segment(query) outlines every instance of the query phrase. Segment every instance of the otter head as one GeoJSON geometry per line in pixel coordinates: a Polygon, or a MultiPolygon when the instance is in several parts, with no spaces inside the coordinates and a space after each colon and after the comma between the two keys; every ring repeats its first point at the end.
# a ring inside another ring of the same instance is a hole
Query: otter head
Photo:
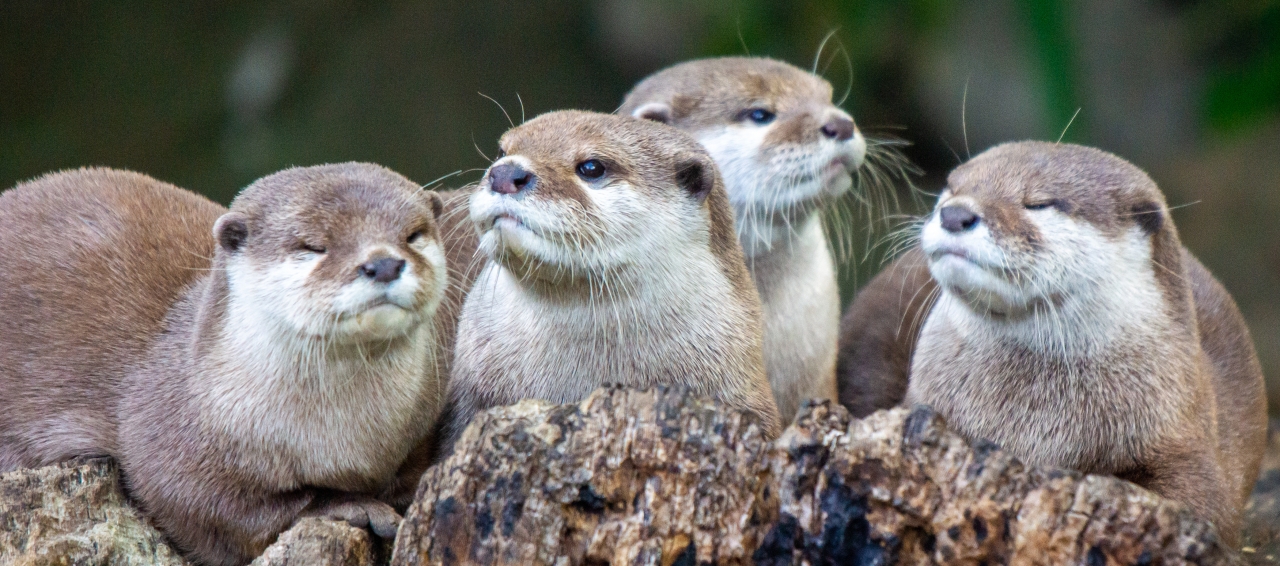
{"type": "Polygon", "coordinates": [[[618,116],[575,111],[546,113],[505,133],[500,140],[500,157],[491,165],[470,201],[470,217],[480,234],[480,250],[522,280],[567,285],[574,281],[599,283],[605,273],[616,275],[639,266],[652,272],[654,264],[671,261],[691,249],[730,245],[723,240],[733,238],[719,175],[711,158],[694,140],[669,126],[618,116]],[[712,227],[723,223],[721,234],[712,227]]]}
{"type": "Polygon", "coordinates": [[[386,340],[409,333],[431,317],[444,292],[446,272],[436,222],[443,206],[439,196],[378,165],[355,163],[287,169],[258,180],[239,195],[213,228],[218,245],[214,264],[226,270],[229,316],[251,316],[268,322],[285,335],[350,343],[386,340]]]}
{"type": "Polygon", "coordinates": [[[850,190],[853,173],[864,161],[868,145],[850,116],[832,103],[832,87],[826,80],[789,64],[766,58],[731,57],[687,62],[665,69],[643,80],[626,97],[619,112],[672,125],[692,134],[710,152],[719,166],[736,213],[738,232],[748,250],[770,248],[797,229],[803,220],[825,202],[850,190]]]}
{"type": "Polygon", "coordinates": [[[1167,292],[1182,285],[1174,274],[1180,273],[1179,246],[1164,199],[1154,182],[1141,170],[1118,157],[1096,149],[1068,144],[1024,142],[995,146],[952,172],[931,216],[926,219],[920,239],[931,273],[940,287],[983,316],[1016,319],[1042,310],[1061,311],[1065,303],[1100,305],[1118,289],[1125,293],[1159,286],[1167,292]]]}

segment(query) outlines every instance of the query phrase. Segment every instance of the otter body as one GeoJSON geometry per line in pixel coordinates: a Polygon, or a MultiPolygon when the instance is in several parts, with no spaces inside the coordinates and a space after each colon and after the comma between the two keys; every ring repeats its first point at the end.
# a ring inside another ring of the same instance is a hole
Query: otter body
{"type": "Polygon", "coordinates": [[[1131,164],[1105,152],[1073,145],[1026,142],[995,147],[957,169],[922,232],[921,245],[863,290],[850,312],[868,312],[867,301],[889,305],[885,323],[845,344],[865,359],[878,359],[882,382],[901,385],[901,351],[913,349],[904,403],[933,405],[962,435],[992,440],[1030,464],[1067,467],[1085,472],[1116,475],[1183,503],[1215,523],[1225,540],[1235,543],[1242,509],[1257,475],[1266,435],[1263,377],[1245,325],[1231,297],[1180,244],[1162,194],[1151,179],[1131,164]],[[908,297],[932,294],[936,284],[937,302],[908,297]],[[932,282],[922,283],[921,269],[932,275],[932,282]]]}
{"type": "Polygon", "coordinates": [[[848,192],[852,185],[851,175],[862,165],[868,146],[851,117],[832,103],[832,89],[828,81],[786,63],[766,58],[730,57],[684,62],[652,75],[637,85],[626,97],[618,112],[672,125],[691,134],[709,151],[722,173],[746,262],[763,306],[766,371],[782,417],[790,421],[806,398],[837,399],[835,372],[840,303],[835,267],[822,224],[821,210],[848,192]]]}
{"type": "Polygon", "coordinates": [[[11,322],[0,329],[0,384],[16,394],[0,400],[0,470],[44,465],[79,456],[109,455],[119,459],[130,495],[185,555],[201,564],[242,564],[256,556],[300,515],[326,516],[371,525],[381,536],[393,536],[398,517],[390,504],[405,504],[426,463],[431,444],[426,435],[440,409],[444,389],[434,369],[435,346],[431,319],[443,293],[444,267],[435,225],[440,201],[391,171],[369,164],[347,164],[286,170],[257,181],[238,197],[229,211],[194,194],[134,173],[99,168],[51,174],[3,193],[0,202],[0,310],[11,322]]]}
{"type": "Polygon", "coordinates": [[[488,259],[468,294],[459,324],[450,385],[450,437],[456,437],[478,410],[537,397],[559,403],[575,402],[607,382],[643,387],[659,384],[684,384],[756,415],[770,435],[781,427],[763,367],[759,304],[733,233],[732,218],[713,160],[692,140],[668,126],[622,117],[581,112],[555,112],[536,118],[506,133],[500,143],[506,155],[495,162],[470,200],[470,218],[480,235],[479,250],[488,259]]]}

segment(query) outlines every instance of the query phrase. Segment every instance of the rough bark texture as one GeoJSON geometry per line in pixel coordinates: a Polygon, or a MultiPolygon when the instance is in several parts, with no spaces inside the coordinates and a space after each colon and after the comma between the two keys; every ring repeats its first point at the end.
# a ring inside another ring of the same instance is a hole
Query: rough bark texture
{"type": "MultiPolygon", "coordinates": [[[[392,557],[394,564],[734,564],[1085,564],[1213,564],[1237,562],[1238,556],[1221,546],[1211,528],[1177,505],[1121,480],[1054,470],[1027,469],[991,445],[970,446],[926,409],[881,412],[859,421],[833,403],[810,404],[776,442],[766,442],[757,423],[714,402],[669,389],[647,391],[604,389],[577,405],[556,406],[534,400],[488,412],[465,432],[453,456],[427,473],[401,528],[392,557]]],[[[185,563],[124,500],[115,463],[105,459],[0,474],[0,564],[181,565],[185,563]]],[[[339,522],[305,518],[281,536],[254,565],[374,565],[388,554],[367,531],[339,522]]],[[[1275,564],[1280,547],[1280,427],[1274,422],[1268,456],[1245,518],[1243,557],[1251,563],[1275,564]]]]}
{"type": "Polygon", "coordinates": [[[344,522],[314,518],[305,518],[300,520],[291,528],[280,535],[277,540],[259,557],[252,562],[252,566],[372,566],[377,563],[375,547],[368,531],[344,522]]]}
{"type": "Polygon", "coordinates": [[[773,467],[781,502],[781,518],[756,556],[758,564],[825,563],[984,564],[1217,564],[1234,562],[1235,554],[1221,545],[1211,527],[1180,506],[1125,481],[1058,470],[1025,469],[1018,461],[989,444],[973,446],[947,430],[941,419],[926,408],[878,412],[863,420],[850,419],[847,412],[829,402],[808,407],[775,445],[773,467]]]}
{"type": "Polygon", "coordinates": [[[577,405],[556,406],[533,400],[487,413],[466,429],[449,460],[427,472],[400,529],[392,559],[393,564],[458,563],[567,564],[747,564],[779,508],[768,487],[767,442],[755,420],[715,403],[663,389],[648,391],[603,389],[577,405]]]}
{"type": "Polygon", "coordinates": [[[857,421],[832,402],[808,406],[775,444],[765,442],[754,422],[718,404],[664,388],[648,392],[605,388],[577,405],[556,406],[529,401],[485,413],[466,431],[448,461],[426,473],[401,529],[392,558],[392,564],[722,564],[929,564],[1215,564],[1236,562],[1238,556],[1221,545],[1211,527],[1178,505],[1121,480],[1054,470],[1029,470],[991,445],[970,446],[927,409],[887,411],[857,421]]]}
{"type": "Polygon", "coordinates": [[[1280,564],[1280,420],[1272,419],[1269,426],[1267,451],[1263,461],[1260,475],[1245,510],[1242,533],[1243,555],[1250,564],[1280,564]]]}
{"type": "Polygon", "coordinates": [[[113,460],[96,459],[31,470],[20,470],[0,475],[0,564],[29,566],[60,564],[118,566],[166,565],[179,566],[186,563],[164,542],[163,536],[141,518],[137,512],[127,505],[119,485],[119,471],[113,460]]]}

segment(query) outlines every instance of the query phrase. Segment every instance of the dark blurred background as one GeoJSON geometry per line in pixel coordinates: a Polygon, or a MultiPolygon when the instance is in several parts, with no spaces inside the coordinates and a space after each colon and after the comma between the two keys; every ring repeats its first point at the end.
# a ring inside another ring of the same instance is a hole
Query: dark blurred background
{"type": "MultiPolygon", "coordinates": [[[[509,121],[493,98],[515,119],[565,107],[612,111],[632,84],[657,69],[686,58],[751,53],[810,67],[823,37],[835,30],[817,69],[841,92],[851,89],[845,105],[867,134],[909,140],[905,153],[923,172],[913,181],[923,194],[898,186],[899,206],[876,206],[872,217],[920,213],[949,170],[962,160],[1002,140],[1033,139],[1064,139],[1113,151],[1149,171],[1167,194],[1184,242],[1233,292],[1249,322],[1269,379],[1273,412],[1280,407],[1280,140],[1280,0],[1025,0],[858,0],[797,3],[755,0],[590,0],[371,2],[336,0],[186,3],[163,1],[58,2],[0,0],[0,186],[7,187],[50,170],[98,164],[139,170],[225,203],[254,178],[288,166],[358,159],[382,163],[423,184],[459,170],[447,187],[477,179],[509,121]]],[[[889,227],[846,226],[860,244],[842,274],[846,298],[881,266],[889,227]]]]}

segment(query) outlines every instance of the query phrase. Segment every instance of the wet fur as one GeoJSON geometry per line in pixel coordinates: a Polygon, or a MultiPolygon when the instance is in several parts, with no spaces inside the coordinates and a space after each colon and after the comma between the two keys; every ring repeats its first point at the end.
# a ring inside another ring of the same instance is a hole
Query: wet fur
{"type": "Polygon", "coordinates": [[[434,340],[431,324],[416,324],[371,342],[319,339],[332,326],[374,324],[368,332],[382,332],[351,292],[355,264],[392,248],[409,262],[402,279],[417,286],[399,287],[423,319],[432,316],[444,280],[435,224],[440,202],[397,174],[373,165],[346,164],[288,170],[258,181],[239,196],[229,211],[197,195],[139,174],[105,169],[85,169],[48,175],[0,194],[0,310],[10,322],[0,328],[0,383],[11,393],[0,400],[0,470],[39,466],[79,456],[109,455],[120,460],[129,494],[186,556],[201,564],[243,564],[258,554],[300,515],[328,516],[374,526],[383,536],[392,534],[398,517],[388,504],[407,504],[432,447],[426,434],[442,404],[443,385],[433,370],[434,340]],[[325,303],[354,311],[325,323],[325,303]],[[298,246],[299,240],[327,247],[319,259],[298,246]],[[291,326],[289,321],[322,321],[321,327],[291,326]],[[403,242],[414,230],[424,231],[414,245],[403,242]]]}
{"type": "Polygon", "coordinates": [[[1058,266],[1054,280],[1068,281],[1072,272],[1085,274],[1084,286],[1043,304],[1035,318],[1011,320],[1003,311],[1008,297],[967,297],[938,288],[919,246],[904,255],[861,291],[846,316],[845,327],[860,329],[842,336],[842,400],[860,413],[890,406],[901,400],[877,391],[905,392],[905,403],[930,403],[965,435],[993,440],[1032,464],[1064,466],[1087,472],[1113,474],[1188,504],[1196,513],[1214,521],[1225,540],[1234,543],[1238,536],[1240,513],[1255,480],[1265,441],[1265,401],[1261,371],[1245,323],[1227,292],[1179,242],[1161,192],[1145,174],[1115,156],[1080,146],[1024,143],[995,147],[954,172],[939,207],[964,200],[981,209],[1012,270],[1027,274],[1029,286],[1049,293],[1051,284],[1029,274],[1053,268],[1024,263],[1044,250],[1065,249],[1069,232],[1076,232],[1074,263],[1058,266]],[[1023,210],[1025,200],[1061,199],[1056,212],[1023,210]],[[1088,281],[1105,264],[1104,277],[1088,281]]]}
{"type": "Polygon", "coordinates": [[[713,161],[697,143],[671,127],[623,117],[579,112],[556,112],[536,118],[506,133],[500,142],[507,155],[495,164],[518,163],[537,176],[535,187],[513,196],[496,196],[484,182],[471,197],[471,219],[481,234],[478,246],[487,261],[467,296],[459,323],[450,386],[450,437],[456,437],[478,411],[532,397],[563,403],[577,401],[606,382],[637,386],[684,384],[756,415],[770,436],[780,431],[780,422],[763,370],[759,303],[734,236],[731,213],[713,161]],[[610,174],[594,186],[574,174],[576,164],[591,157],[605,162],[610,174]],[[521,227],[494,216],[501,210],[516,215],[521,227]]]}

